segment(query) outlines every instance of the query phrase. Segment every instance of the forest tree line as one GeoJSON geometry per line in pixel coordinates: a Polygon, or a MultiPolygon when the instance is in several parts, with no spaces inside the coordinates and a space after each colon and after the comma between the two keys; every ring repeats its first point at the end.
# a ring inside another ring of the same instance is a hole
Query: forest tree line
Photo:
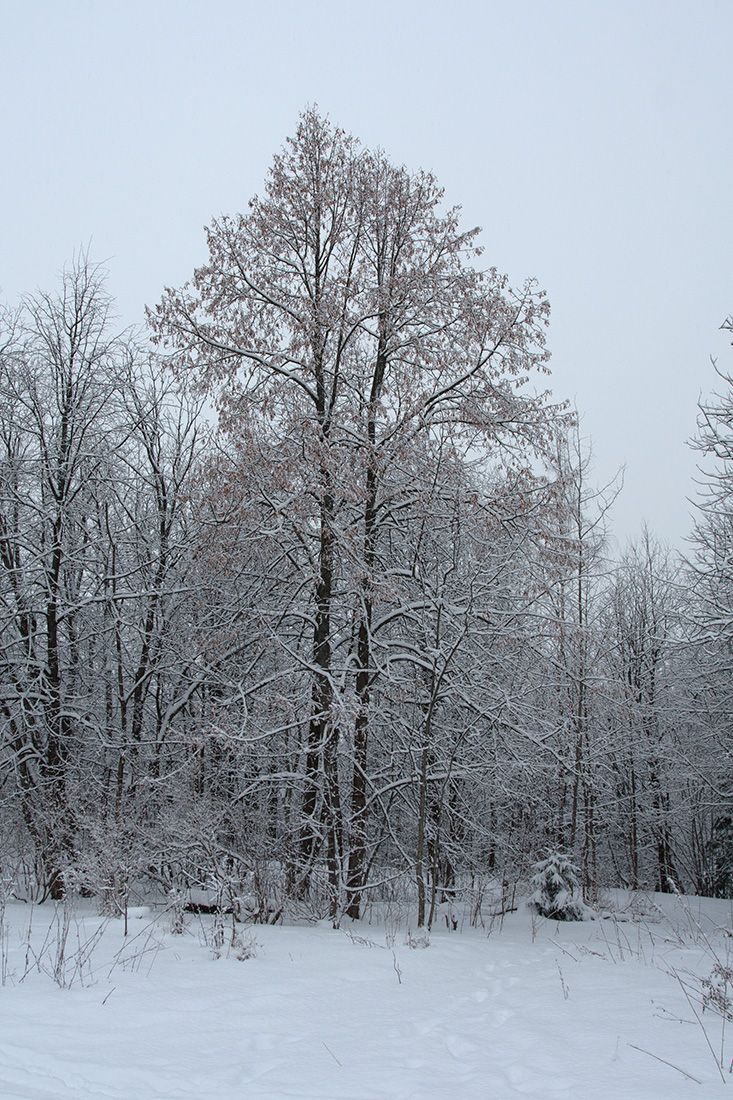
{"type": "Polygon", "coordinates": [[[568,851],[578,863],[587,901],[606,885],[733,895],[731,803],[731,657],[733,637],[733,379],[719,372],[718,393],[699,409],[698,447],[704,480],[687,554],[668,551],[647,531],[614,560],[605,541],[618,484],[596,490],[576,417],[546,390],[548,302],[532,281],[518,289],[482,261],[477,231],[464,231],[431,174],[398,168],[309,110],[244,215],[216,219],[207,231],[208,259],[183,288],[165,290],[143,334],[117,334],[101,270],[82,257],[65,271],[57,291],[30,295],[0,320],[0,874],[18,891],[59,898],[72,889],[94,894],[112,912],[135,890],[219,886],[263,921],[286,911],[362,917],[372,902],[402,892],[416,901],[418,924],[431,923],[441,901],[494,880],[515,883],[548,850],[568,851]]]}

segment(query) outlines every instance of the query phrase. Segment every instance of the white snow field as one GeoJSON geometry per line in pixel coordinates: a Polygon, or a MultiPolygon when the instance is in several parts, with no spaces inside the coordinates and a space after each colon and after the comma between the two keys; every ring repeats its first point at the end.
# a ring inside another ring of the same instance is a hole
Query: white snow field
{"type": "MultiPolygon", "coordinates": [[[[126,940],[121,920],[106,921],[78,908],[70,921],[63,960],[58,949],[64,911],[13,902],[6,907],[0,995],[0,1095],[3,1100],[178,1100],[270,1100],[434,1100],[498,1100],[567,1097],[577,1100],[672,1100],[732,1095],[733,1023],[729,1040],[720,1014],[702,1007],[702,988],[692,975],[705,976],[729,958],[731,902],[646,896],[642,923],[620,918],[561,925],[531,915],[524,906],[491,929],[433,930],[428,948],[410,946],[408,931],[360,924],[338,932],[324,925],[246,928],[243,961],[226,945],[217,959],[210,948],[213,917],[189,917],[184,935],[170,933],[168,916],[132,910],[126,940]]],[[[615,894],[617,905],[627,905],[629,895],[615,894]]]]}

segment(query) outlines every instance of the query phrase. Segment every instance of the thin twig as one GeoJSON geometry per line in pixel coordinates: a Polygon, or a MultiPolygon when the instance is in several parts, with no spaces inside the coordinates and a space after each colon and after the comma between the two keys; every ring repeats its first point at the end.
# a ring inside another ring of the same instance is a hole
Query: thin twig
{"type": "Polygon", "coordinates": [[[343,1066],[341,1062],[336,1056],[327,1044],[322,1039],[322,1044],[337,1064],[338,1065],[343,1068],[343,1066]]]}
{"type": "Polygon", "coordinates": [[[676,1070],[686,1078],[699,1084],[702,1084],[703,1082],[678,1066],[656,1055],[651,1052],[632,1043],[627,1043],[628,1046],[638,1051],[646,1054],[661,1063],[676,1070]]]}
{"type": "Polygon", "coordinates": [[[722,1066],[719,1064],[717,1056],[708,1035],[707,1030],[694,1005],[692,999],[689,995],[685,985],[673,966],[671,970],[677,980],[690,1007],[703,1033],[707,1045],[710,1051],[723,1084],[727,1084],[724,1072],[722,1066]]]}

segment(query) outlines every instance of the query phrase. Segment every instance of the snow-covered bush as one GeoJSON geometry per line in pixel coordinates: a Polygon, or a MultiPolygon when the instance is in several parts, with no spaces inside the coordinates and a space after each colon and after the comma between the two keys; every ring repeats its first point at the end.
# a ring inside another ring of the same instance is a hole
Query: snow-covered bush
{"type": "Polygon", "coordinates": [[[560,921],[574,921],[583,920],[587,911],[581,898],[578,871],[569,856],[561,852],[556,851],[550,853],[548,857],[536,863],[531,883],[532,892],[528,903],[534,911],[547,918],[560,921]]]}
{"type": "Polygon", "coordinates": [[[406,944],[410,949],[427,949],[430,945],[430,937],[429,932],[421,931],[423,932],[413,933],[408,930],[406,944]]]}
{"type": "Polygon", "coordinates": [[[171,933],[175,935],[180,935],[184,933],[185,929],[185,897],[182,891],[174,887],[169,891],[168,900],[167,911],[169,915],[171,933]]]}
{"type": "Polygon", "coordinates": [[[258,952],[259,944],[251,930],[244,932],[238,929],[233,931],[230,950],[229,954],[240,961],[245,961],[253,959],[257,956],[258,952]]]}
{"type": "Polygon", "coordinates": [[[700,980],[703,1010],[711,1010],[715,1012],[726,1020],[733,1021],[733,968],[720,961],[716,961],[709,976],[700,980]]]}

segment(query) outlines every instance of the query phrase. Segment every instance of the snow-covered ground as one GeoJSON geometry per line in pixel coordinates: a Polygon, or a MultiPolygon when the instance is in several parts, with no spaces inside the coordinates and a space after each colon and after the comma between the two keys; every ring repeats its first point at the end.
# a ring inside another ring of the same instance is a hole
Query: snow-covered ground
{"type": "Polygon", "coordinates": [[[568,1097],[578,1100],[668,1100],[726,1095],[715,1058],[733,1058],[733,1023],[729,1042],[718,1014],[700,1011],[689,974],[709,975],[716,957],[725,962],[731,924],[731,903],[650,896],[643,922],[605,920],[561,925],[531,916],[523,906],[491,930],[433,931],[428,948],[410,945],[407,930],[361,925],[338,931],[322,926],[245,929],[245,947],[215,959],[210,946],[212,918],[188,917],[184,935],[171,935],[168,918],[141,911],[131,917],[126,941],[121,920],[104,922],[89,909],[77,911],[69,927],[64,961],[57,956],[61,916],[48,907],[8,904],[0,1006],[0,1097],[4,1100],[65,1098],[104,1100],[222,1100],[306,1098],[317,1100],[499,1100],[568,1097]],[[79,949],[91,936],[91,955],[79,973],[79,949]],[[30,918],[32,951],[26,946],[30,918]]]}

